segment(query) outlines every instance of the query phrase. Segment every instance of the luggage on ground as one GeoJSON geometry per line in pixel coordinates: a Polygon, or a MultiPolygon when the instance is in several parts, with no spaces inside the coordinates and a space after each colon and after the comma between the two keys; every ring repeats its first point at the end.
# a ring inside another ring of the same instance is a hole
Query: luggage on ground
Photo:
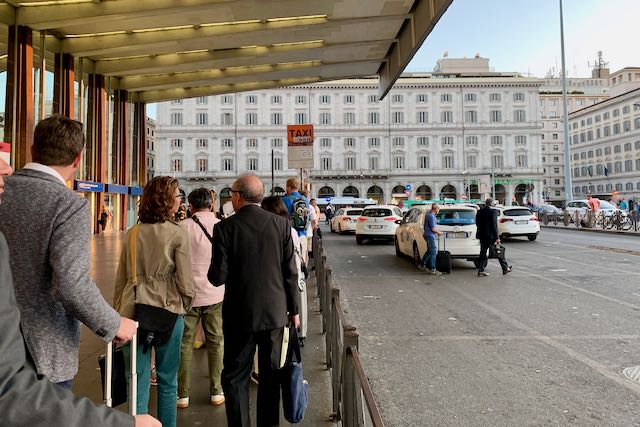
{"type": "MultiPolygon", "coordinates": [[[[438,250],[436,257],[436,270],[441,271],[439,272],[450,274],[452,270],[452,266],[451,253],[448,251],[446,251],[446,243],[443,243],[443,250],[440,250],[440,244],[438,250]]],[[[446,239],[447,238],[442,238],[443,242],[446,242],[446,239]]],[[[438,239],[438,243],[440,243],[440,239],[438,239]]]]}
{"type": "Polygon", "coordinates": [[[130,342],[131,350],[130,362],[131,366],[128,388],[125,371],[125,364],[124,355],[121,347],[114,350],[114,346],[113,342],[107,343],[107,353],[100,356],[98,361],[101,373],[104,403],[109,407],[117,406],[125,402],[129,401],[129,413],[136,416],[137,398],[137,369],[136,365],[137,351],[137,333],[130,342]]]}

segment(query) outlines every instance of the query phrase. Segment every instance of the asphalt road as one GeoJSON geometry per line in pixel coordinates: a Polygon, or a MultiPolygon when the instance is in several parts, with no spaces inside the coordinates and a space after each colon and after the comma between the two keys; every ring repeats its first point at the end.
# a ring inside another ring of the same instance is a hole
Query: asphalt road
{"type": "Polygon", "coordinates": [[[514,266],[514,272],[504,277],[496,260],[489,261],[490,277],[479,278],[470,262],[455,260],[453,275],[436,277],[420,272],[409,259],[396,258],[392,244],[375,243],[357,246],[354,237],[332,235],[326,228],[323,241],[335,284],[340,289],[347,320],[358,328],[363,363],[387,426],[424,426],[463,425],[495,426],[556,425],[640,425],[640,384],[623,376],[623,369],[640,365],[640,237],[612,235],[543,229],[537,241],[513,240],[505,243],[508,262],[514,266]]]}

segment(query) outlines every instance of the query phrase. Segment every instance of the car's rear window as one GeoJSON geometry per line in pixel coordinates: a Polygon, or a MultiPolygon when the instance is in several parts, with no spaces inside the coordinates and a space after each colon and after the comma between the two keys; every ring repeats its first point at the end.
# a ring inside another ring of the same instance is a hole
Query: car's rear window
{"type": "Polygon", "coordinates": [[[441,225],[470,225],[475,224],[475,220],[476,212],[469,210],[441,210],[437,216],[437,223],[441,225]]]}
{"type": "Polygon", "coordinates": [[[507,216],[529,216],[533,214],[527,209],[506,209],[508,210],[504,210],[504,215],[507,216]]]}
{"type": "Polygon", "coordinates": [[[360,215],[362,211],[363,210],[348,210],[346,214],[346,215],[351,216],[360,215]]]}
{"type": "Polygon", "coordinates": [[[361,215],[367,217],[384,217],[393,215],[392,211],[389,209],[378,208],[376,209],[366,209],[362,211],[361,215]]]}

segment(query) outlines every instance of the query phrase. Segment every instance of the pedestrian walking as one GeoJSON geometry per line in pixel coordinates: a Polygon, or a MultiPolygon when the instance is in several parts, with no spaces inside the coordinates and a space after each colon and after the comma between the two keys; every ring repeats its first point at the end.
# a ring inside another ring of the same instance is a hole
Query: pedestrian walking
{"type": "MultiPolygon", "coordinates": [[[[156,350],[157,404],[158,417],[164,427],[175,427],[177,415],[176,405],[181,342],[184,328],[184,315],[190,308],[195,295],[195,287],[192,273],[190,240],[186,229],[174,221],[181,203],[178,180],[167,175],[154,178],[146,184],[139,205],[139,223],[128,231],[123,245],[115,283],[114,305],[121,314],[135,315],[142,328],[138,338],[137,365],[137,413],[142,414],[148,413],[151,366],[151,347],[156,350]],[[148,329],[143,333],[144,325],[153,323],[157,325],[170,325],[167,331],[148,329]]],[[[125,360],[129,358],[130,350],[126,345],[124,349],[125,360]]],[[[128,375],[129,366],[124,368],[128,375]]]]}
{"type": "Polygon", "coordinates": [[[325,208],[325,217],[327,226],[329,224],[333,216],[334,210],[333,206],[332,206],[329,202],[325,208]]]}
{"type": "Polygon", "coordinates": [[[315,215],[315,210],[311,208],[309,201],[304,195],[299,192],[300,186],[300,180],[297,178],[289,178],[286,183],[286,195],[282,198],[285,205],[287,207],[293,228],[297,231],[301,241],[303,250],[302,252],[305,269],[308,262],[308,232],[307,227],[316,220],[315,215]]]}
{"type": "Polygon", "coordinates": [[[422,259],[418,267],[421,270],[437,276],[442,275],[442,273],[436,270],[436,260],[438,248],[437,240],[437,236],[442,236],[443,234],[437,227],[437,219],[436,217],[440,210],[438,203],[433,203],[429,212],[425,215],[423,235],[427,244],[427,250],[422,259]]]}
{"type": "Polygon", "coordinates": [[[191,309],[186,313],[184,330],[182,338],[178,376],[178,408],[187,408],[189,404],[191,377],[191,365],[194,347],[194,342],[198,324],[202,321],[202,326],[208,359],[210,403],[215,406],[223,404],[225,400],[221,383],[221,375],[223,364],[223,352],[222,309],[224,294],[224,286],[214,287],[209,281],[207,276],[212,256],[212,245],[214,228],[219,222],[211,208],[213,202],[211,192],[205,188],[197,188],[188,195],[189,206],[192,216],[180,224],[188,231],[191,249],[191,264],[195,285],[196,294],[191,309]]]}
{"type": "MultiPolygon", "coordinates": [[[[478,276],[490,276],[485,270],[488,263],[487,252],[491,246],[500,244],[500,241],[497,230],[497,217],[496,213],[491,207],[493,204],[493,198],[487,198],[484,207],[479,210],[476,215],[476,220],[477,232],[476,236],[480,241],[480,250],[478,266],[478,276]]],[[[503,257],[497,257],[502,269],[503,274],[507,274],[511,272],[512,268],[503,257]]]]}
{"type": "Polygon", "coordinates": [[[243,175],[232,184],[231,194],[235,215],[217,224],[213,245],[213,257],[208,276],[210,282],[217,286],[225,284],[226,292],[223,307],[223,327],[225,340],[222,382],[226,400],[227,421],[230,427],[250,427],[249,400],[249,380],[256,344],[258,348],[259,379],[257,403],[257,423],[258,427],[278,425],[280,416],[280,387],[279,374],[284,328],[290,321],[295,328],[299,326],[300,296],[294,250],[289,221],[262,209],[258,205],[264,197],[264,185],[256,175],[243,175]]]}

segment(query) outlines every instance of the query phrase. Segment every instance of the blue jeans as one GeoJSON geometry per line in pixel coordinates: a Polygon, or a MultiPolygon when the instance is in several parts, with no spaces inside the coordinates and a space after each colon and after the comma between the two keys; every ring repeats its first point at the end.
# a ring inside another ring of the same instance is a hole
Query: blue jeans
{"type": "MultiPolygon", "coordinates": [[[[180,351],[184,325],[184,316],[178,316],[171,337],[167,343],[155,347],[157,380],[158,384],[157,390],[158,398],[157,406],[158,418],[164,427],[175,427],[177,415],[177,393],[178,381],[177,376],[180,359],[180,351]]],[[[142,352],[143,345],[139,340],[137,348],[137,414],[148,414],[151,366],[151,348],[146,354],[142,352]]],[[[125,360],[125,371],[128,380],[129,376],[130,344],[126,344],[123,349],[125,360]]]]}
{"type": "Polygon", "coordinates": [[[423,257],[421,261],[421,265],[426,267],[431,270],[436,270],[437,241],[435,236],[424,236],[427,244],[427,250],[423,257]]]}

